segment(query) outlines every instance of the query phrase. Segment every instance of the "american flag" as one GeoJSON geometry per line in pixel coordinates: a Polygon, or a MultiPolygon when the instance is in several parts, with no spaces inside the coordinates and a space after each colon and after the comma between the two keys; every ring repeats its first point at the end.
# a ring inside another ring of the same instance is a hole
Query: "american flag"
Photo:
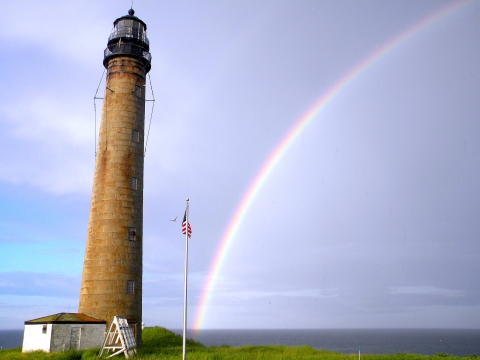
{"type": "Polygon", "coordinates": [[[186,216],[187,216],[186,210],[184,216],[182,223],[182,233],[185,234],[187,233],[187,228],[188,230],[188,236],[190,239],[192,232],[191,228],[190,223],[187,224],[186,216]]]}

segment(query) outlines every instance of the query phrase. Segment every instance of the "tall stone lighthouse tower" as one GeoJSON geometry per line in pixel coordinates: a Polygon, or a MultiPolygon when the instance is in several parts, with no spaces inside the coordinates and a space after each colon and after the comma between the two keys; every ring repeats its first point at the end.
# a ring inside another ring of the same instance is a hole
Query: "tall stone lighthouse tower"
{"type": "Polygon", "coordinates": [[[146,35],[147,25],[135,15],[131,8],[127,15],[116,19],[104,53],[103,63],[107,71],[95,168],[79,306],[79,312],[105,320],[109,324],[115,315],[125,316],[133,328],[137,340],[141,340],[142,305],[142,269],[143,221],[144,145],[145,105],[145,93],[146,75],[151,67],[151,55],[149,51],[149,41],[146,35]]]}

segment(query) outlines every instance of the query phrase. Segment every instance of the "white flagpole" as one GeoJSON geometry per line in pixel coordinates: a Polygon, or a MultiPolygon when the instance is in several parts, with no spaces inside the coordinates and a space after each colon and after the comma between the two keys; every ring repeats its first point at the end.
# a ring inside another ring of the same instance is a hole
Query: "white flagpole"
{"type": "Polygon", "coordinates": [[[188,231],[189,223],[188,219],[189,207],[189,197],[186,200],[186,208],[185,215],[186,225],[185,240],[185,253],[184,276],[184,306],[183,321],[184,319],[183,326],[183,349],[182,360],[186,360],[186,340],[187,318],[187,287],[188,265],[188,236],[189,232],[188,231]]]}

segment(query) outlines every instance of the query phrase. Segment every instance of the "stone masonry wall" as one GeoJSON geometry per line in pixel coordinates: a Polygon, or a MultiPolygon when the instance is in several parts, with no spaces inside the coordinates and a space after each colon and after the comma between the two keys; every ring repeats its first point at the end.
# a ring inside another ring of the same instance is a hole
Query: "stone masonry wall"
{"type": "Polygon", "coordinates": [[[107,321],[107,330],[114,315],[125,316],[131,324],[136,324],[137,340],[141,340],[142,302],[143,193],[144,161],[145,79],[146,72],[143,64],[132,57],[117,57],[110,60],[108,66],[96,160],[90,211],[79,307],[79,312],[107,321]],[[133,293],[127,293],[127,281],[133,281],[133,293]]]}

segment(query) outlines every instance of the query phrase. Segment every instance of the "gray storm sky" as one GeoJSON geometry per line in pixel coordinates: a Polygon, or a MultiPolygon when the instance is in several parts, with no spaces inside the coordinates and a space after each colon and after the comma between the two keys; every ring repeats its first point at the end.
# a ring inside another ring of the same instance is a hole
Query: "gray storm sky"
{"type": "MultiPolygon", "coordinates": [[[[342,328],[407,327],[478,328],[480,321],[480,162],[480,1],[465,1],[399,43],[341,89],[296,139],[264,183],[234,236],[215,280],[202,324],[203,328],[342,328]]],[[[152,55],[151,79],[156,100],[145,161],[144,222],[144,323],[172,328],[182,327],[184,241],[179,224],[169,220],[183,214],[186,196],[191,199],[190,216],[193,232],[190,244],[189,325],[200,309],[200,297],[228,223],[268,156],[306,110],[351,69],[391,40],[453,1],[142,1],[134,1],[135,14],[147,23],[152,55]]],[[[77,311],[94,164],[95,129],[93,99],[103,71],[103,53],[114,20],[128,12],[131,1],[38,2],[21,0],[4,4],[0,33],[1,45],[0,120],[3,132],[0,148],[0,250],[0,329],[21,328],[25,320],[63,311],[77,311]]],[[[148,123],[151,107],[149,102],[146,109],[148,123]]]]}

